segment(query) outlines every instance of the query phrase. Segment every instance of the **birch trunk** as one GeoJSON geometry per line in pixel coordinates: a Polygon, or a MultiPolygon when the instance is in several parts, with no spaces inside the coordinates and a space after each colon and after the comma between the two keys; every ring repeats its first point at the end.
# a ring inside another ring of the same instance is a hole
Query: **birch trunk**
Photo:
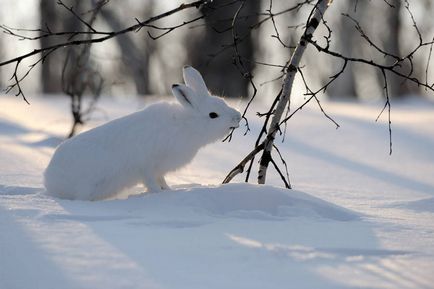
{"type": "Polygon", "coordinates": [[[308,43],[305,39],[310,39],[318,26],[329,4],[330,0],[318,0],[314,11],[298,44],[291,57],[290,63],[287,69],[287,73],[283,85],[281,97],[277,106],[268,130],[271,135],[266,138],[263,152],[260,161],[258,176],[258,184],[264,184],[266,180],[266,175],[268,166],[271,160],[271,153],[275,137],[279,127],[285,109],[290,102],[290,98],[294,80],[300,62],[308,43]]]}

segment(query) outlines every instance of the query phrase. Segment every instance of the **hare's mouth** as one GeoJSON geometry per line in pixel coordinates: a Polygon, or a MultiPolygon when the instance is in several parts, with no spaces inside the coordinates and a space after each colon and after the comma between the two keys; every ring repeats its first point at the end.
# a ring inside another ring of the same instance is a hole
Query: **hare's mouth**
{"type": "Polygon", "coordinates": [[[235,125],[237,126],[231,126],[230,129],[235,129],[239,127],[239,124],[235,125]]]}

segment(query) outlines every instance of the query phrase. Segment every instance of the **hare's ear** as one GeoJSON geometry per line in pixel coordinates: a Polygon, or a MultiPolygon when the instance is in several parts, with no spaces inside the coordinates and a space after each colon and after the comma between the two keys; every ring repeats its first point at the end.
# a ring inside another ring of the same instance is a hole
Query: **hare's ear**
{"type": "Polygon", "coordinates": [[[193,108],[197,107],[197,94],[190,88],[182,84],[173,84],[172,87],[172,92],[173,94],[177,99],[179,103],[186,107],[193,107],[193,108]]]}
{"type": "Polygon", "coordinates": [[[184,66],[183,69],[183,77],[186,85],[195,91],[199,95],[207,95],[209,94],[208,89],[201,75],[197,70],[190,66],[184,66]]]}

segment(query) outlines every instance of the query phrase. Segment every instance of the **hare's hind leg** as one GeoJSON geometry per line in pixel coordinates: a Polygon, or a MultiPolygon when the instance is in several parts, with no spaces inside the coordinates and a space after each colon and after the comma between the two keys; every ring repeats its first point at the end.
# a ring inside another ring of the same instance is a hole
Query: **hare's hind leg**
{"type": "Polygon", "coordinates": [[[171,189],[167,184],[165,180],[164,176],[161,176],[157,178],[157,181],[162,190],[169,190],[171,189]]]}

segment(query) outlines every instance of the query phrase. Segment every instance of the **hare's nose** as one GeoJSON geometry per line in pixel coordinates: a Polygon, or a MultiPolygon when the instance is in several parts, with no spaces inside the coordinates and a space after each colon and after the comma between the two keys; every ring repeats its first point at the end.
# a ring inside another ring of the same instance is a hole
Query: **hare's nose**
{"type": "Polygon", "coordinates": [[[234,120],[232,121],[239,122],[240,122],[242,117],[241,118],[241,114],[239,113],[237,114],[232,118],[234,120]]]}

